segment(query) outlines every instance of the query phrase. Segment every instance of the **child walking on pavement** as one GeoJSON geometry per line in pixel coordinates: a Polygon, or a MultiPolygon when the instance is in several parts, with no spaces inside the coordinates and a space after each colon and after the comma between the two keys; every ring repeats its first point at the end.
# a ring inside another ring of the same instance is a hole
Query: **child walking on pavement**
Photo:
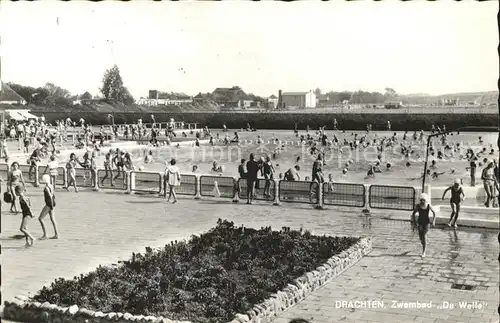
{"type": "Polygon", "coordinates": [[[444,200],[447,192],[451,190],[450,206],[451,204],[452,211],[448,225],[449,227],[454,226],[452,227],[457,228],[457,220],[459,215],[461,202],[465,199],[465,195],[463,189],[461,185],[461,180],[456,178],[453,185],[447,188],[443,193],[442,200],[444,200]]]}
{"type": "Polygon", "coordinates": [[[22,220],[20,230],[25,236],[26,240],[26,247],[32,247],[35,239],[27,229],[27,226],[29,219],[34,217],[31,211],[31,203],[28,197],[25,196],[23,191],[25,191],[21,185],[17,185],[15,188],[15,194],[19,197],[19,201],[22,213],[22,220]]]}
{"type": "Polygon", "coordinates": [[[431,225],[435,227],[435,221],[436,215],[434,210],[428,202],[427,194],[423,193],[420,196],[420,202],[415,207],[412,213],[411,218],[412,228],[417,228],[419,236],[423,249],[421,256],[423,259],[426,255],[426,250],[427,244],[426,237],[431,225]],[[429,215],[429,211],[433,213],[433,217],[431,222],[429,215]],[[417,213],[419,214],[417,219],[414,217],[417,213]]]}

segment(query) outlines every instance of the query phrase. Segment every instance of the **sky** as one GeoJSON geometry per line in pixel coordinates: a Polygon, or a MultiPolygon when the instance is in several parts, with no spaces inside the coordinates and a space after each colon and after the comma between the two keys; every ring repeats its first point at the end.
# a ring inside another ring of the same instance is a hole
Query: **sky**
{"type": "Polygon", "coordinates": [[[117,63],[124,82],[135,98],[146,97],[150,89],[188,93],[211,92],[218,87],[240,86],[244,91],[266,97],[279,91],[305,91],[319,87],[322,91],[362,90],[383,92],[388,86],[400,93],[422,93],[437,94],[496,90],[499,75],[497,11],[497,1],[480,2],[406,2],[386,1],[382,2],[304,1],[290,3],[233,1],[213,2],[146,2],[136,1],[125,3],[108,1],[95,3],[85,1],[63,2],[51,0],[34,2],[2,2],[0,6],[1,66],[1,81],[37,86],[52,82],[77,94],[87,91],[98,95],[104,71],[117,63]]]}

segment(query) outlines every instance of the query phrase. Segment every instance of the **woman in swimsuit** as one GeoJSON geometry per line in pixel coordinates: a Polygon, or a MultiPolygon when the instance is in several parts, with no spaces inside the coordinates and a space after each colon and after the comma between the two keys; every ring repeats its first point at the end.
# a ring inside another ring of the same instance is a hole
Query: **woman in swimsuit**
{"type": "Polygon", "coordinates": [[[91,162],[89,156],[89,152],[87,151],[83,156],[83,161],[81,162],[77,161],[84,170],[84,173],[83,178],[85,184],[87,180],[87,179],[92,178],[91,172],[90,170],[91,162]]]}
{"type": "Polygon", "coordinates": [[[43,221],[46,216],[49,215],[54,231],[54,236],[50,239],[58,239],[58,235],[57,226],[54,215],[55,201],[54,189],[50,183],[50,179],[49,175],[42,175],[42,183],[46,183],[46,187],[44,189],[44,195],[45,205],[43,208],[39,217],[39,221],[42,227],[43,235],[39,240],[43,240],[47,239],[46,230],[43,221]]]}
{"type": "Polygon", "coordinates": [[[78,163],[76,156],[73,152],[70,155],[70,159],[66,165],[68,180],[67,186],[64,188],[69,191],[69,187],[72,185],[77,193],[78,191],[76,184],[76,167],[78,163]]]}
{"type": "Polygon", "coordinates": [[[28,172],[28,176],[30,180],[32,176],[32,174],[35,170],[37,166],[40,161],[40,157],[41,153],[39,148],[36,148],[33,152],[29,159],[30,167],[28,172]]]}
{"type": "Polygon", "coordinates": [[[451,190],[450,206],[451,204],[452,211],[448,225],[449,227],[453,226],[457,229],[457,220],[459,215],[461,202],[465,199],[465,195],[461,186],[461,179],[456,179],[453,185],[447,188],[443,193],[442,200],[444,200],[447,192],[451,190]]]}
{"type": "Polygon", "coordinates": [[[490,202],[492,202],[495,196],[495,183],[496,179],[495,179],[493,166],[494,166],[492,162],[491,162],[483,169],[482,174],[482,178],[485,191],[487,196],[486,195],[486,200],[484,204],[487,208],[490,206],[490,202]]]}
{"type": "Polygon", "coordinates": [[[428,202],[427,194],[424,193],[420,195],[420,203],[416,205],[412,213],[411,218],[412,228],[417,227],[419,236],[423,249],[421,256],[423,259],[426,255],[426,247],[427,245],[426,236],[429,230],[431,224],[435,227],[435,221],[436,215],[434,210],[428,202]],[[432,222],[429,216],[429,212],[433,212],[433,217],[432,222]],[[414,218],[417,213],[419,214],[418,219],[414,218]]]}
{"type": "Polygon", "coordinates": [[[31,203],[29,198],[25,197],[23,193],[23,188],[20,184],[15,187],[15,192],[19,199],[20,205],[22,212],[22,220],[20,230],[25,236],[26,240],[26,247],[34,246],[33,245],[35,239],[27,229],[28,219],[34,217],[31,211],[31,203]]]}
{"type": "Polygon", "coordinates": [[[104,186],[104,182],[109,176],[111,183],[111,187],[114,187],[113,177],[112,164],[112,154],[114,153],[113,149],[109,149],[111,150],[105,155],[104,166],[105,170],[105,174],[101,181],[102,186],[104,186]]]}
{"type": "Polygon", "coordinates": [[[15,189],[15,187],[22,183],[23,188],[26,190],[24,181],[21,170],[19,168],[19,163],[17,162],[13,162],[11,166],[11,170],[9,173],[8,180],[8,184],[9,192],[10,192],[12,196],[11,207],[10,211],[17,214],[18,212],[15,202],[16,198],[15,189]]]}

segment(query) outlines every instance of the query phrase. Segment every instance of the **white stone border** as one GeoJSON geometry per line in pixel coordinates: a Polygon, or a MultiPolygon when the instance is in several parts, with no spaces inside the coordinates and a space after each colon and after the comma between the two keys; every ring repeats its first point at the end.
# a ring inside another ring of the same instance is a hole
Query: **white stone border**
{"type": "MultiPolygon", "coordinates": [[[[294,284],[290,284],[282,290],[274,294],[267,300],[255,306],[245,314],[237,314],[230,323],[242,323],[246,322],[259,323],[266,323],[303,299],[313,291],[324,285],[331,279],[336,277],[353,265],[372,250],[372,242],[370,237],[362,238],[354,245],[331,258],[317,269],[294,280],[294,284]]],[[[16,296],[12,302],[4,301],[3,319],[32,323],[41,323],[45,322],[56,323],[106,323],[117,322],[121,323],[138,322],[165,323],[192,323],[189,321],[171,320],[167,318],[141,315],[135,316],[128,313],[105,313],[92,311],[73,305],[69,307],[61,307],[47,302],[43,303],[30,301],[27,296],[16,296]]]]}
{"type": "MultiPolygon", "coordinates": [[[[321,265],[315,270],[309,272],[294,280],[294,284],[289,284],[283,290],[271,295],[271,297],[260,304],[256,305],[245,314],[237,314],[230,323],[243,323],[247,322],[256,323],[264,323],[269,322],[275,317],[279,315],[303,299],[315,290],[324,285],[332,279],[338,276],[357,262],[364,256],[372,251],[372,242],[371,237],[366,237],[360,239],[357,243],[337,255],[330,258],[325,264],[321,265]]],[[[344,238],[339,235],[338,238],[344,238]]]]}

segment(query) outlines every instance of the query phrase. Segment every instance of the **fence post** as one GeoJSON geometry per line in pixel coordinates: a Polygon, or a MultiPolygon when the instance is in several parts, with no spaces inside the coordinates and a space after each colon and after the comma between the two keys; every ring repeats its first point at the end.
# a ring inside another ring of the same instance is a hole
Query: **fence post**
{"type": "Polygon", "coordinates": [[[63,187],[68,187],[68,180],[67,169],[65,168],[64,167],[62,172],[63,174],[63,187]]]}
{"type": "Polygon", "coordinates": [[[135,178],[130,171],[126,171],[126,175],[125,175],[127,179],[126,183],[127,185],[127,189],[125,193],[126,194],[132,194],[132,182],[135,182],[135,178]]]}
{"type": "Polygon", "coordinates": [[[273,205],[275,206],[279,206],[280,204],[279,198],[280,194],[279,189],[279,184],[280,180],[278,179],[274,179],[275,185],[275,192],[274,201],[273,205]]]}
{"type": "Polygon", "coordinates": [[[364,196],[365,206],[362,212],[368,214],[371,212],[370,203],[370,185],[368,184],[364,184],[364,196]]]}
{"type": "Polygon", "coordinates": [[[39,179],[39,166],[37,162],[35,169],[35,180],[34,185],[35,187],[39,187],[40,186],[39,179]]]}
{"type": "Polygon", "coordinates": [[[234,183],[233,187],[234,197],[232,202],[235,203],[239,203],[239,193],[240,187],[239,178],[235,177],[233,177],[234,183]],[[238,187],[238,189],[235,188],[238,187]]]}
{"type": "Polygon", "coordinates": [[[425,191],[421,193],[425,193],[427,194],[429,199],[429,203],[431,203],[432,199],[432,186],[430,185],[425,185],[424,190],[425,191]]]}
{"type": "Polygon", "coordinates": [[[160,175],[160,188],[159,197],[163,197],[165,193],[165,197],[166,195],[166,190],[165,175],[163,173],[159,173],[160,175]]]}
{"type": "Polygon", "coordinates": [[[93,191],[99,191],[99,187],[98,185],[99,179],[98,175],[99,173],[99,169],[97,168],[94,170],[95,174],[94,178],[94,183],[92,183],[93,187],[93,191]]]}
{"type": "Polygon", "coordinates": [[[196,174],[196,192],[195,198],[196,200],[201,199],[201,179],[199,174],[196,174]]]}
{"type": "Polygon", "coordinates": [[[322,210],[324,209],[323,202],[323,183],[319,183],[318,181],[318,191],[317,189],[318,204],[315,205],[315,209],[322,210]]]}

